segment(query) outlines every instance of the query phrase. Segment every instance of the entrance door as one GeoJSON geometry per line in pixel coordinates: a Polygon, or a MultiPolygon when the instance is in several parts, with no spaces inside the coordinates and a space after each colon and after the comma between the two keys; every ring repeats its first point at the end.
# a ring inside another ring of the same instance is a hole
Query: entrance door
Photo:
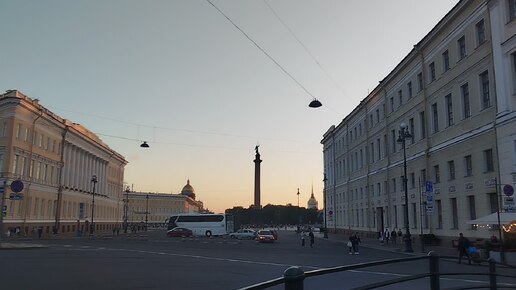
{"type": "Polygon", "coordinates": [[[378,207],[377,206],[376,211],[377,229],[376,229],[378,233],[379,233],[383,232],[384,228],[384,214],[383,207],[378,207]]]}

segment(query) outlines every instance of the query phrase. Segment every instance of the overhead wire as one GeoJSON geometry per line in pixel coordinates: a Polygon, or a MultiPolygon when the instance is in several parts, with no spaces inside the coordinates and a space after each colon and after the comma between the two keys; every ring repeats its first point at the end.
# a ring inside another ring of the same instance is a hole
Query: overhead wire
{"type": "Polygon", "coordinates": [[[301,88],[309,95],[314,99],[316,99],[314,95],[310,92],[295,78],[277,61],[255,41],[241,28],[228,16],[225,13],[209,0],[205,0],[211,5],[221,14],[236,28],[250,41],[266,56],[279,68],[288,76],[301,88]]]}

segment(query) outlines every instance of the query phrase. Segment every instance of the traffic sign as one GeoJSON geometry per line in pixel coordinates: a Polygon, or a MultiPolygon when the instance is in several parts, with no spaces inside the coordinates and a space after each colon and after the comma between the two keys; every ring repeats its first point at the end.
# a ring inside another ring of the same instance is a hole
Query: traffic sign
{"type": "Polygon", "coordinates": [[[24,187],[24,185],[22,181],[20,180],[15,180],[11,183],[10,187],[12,191],[17,193],[22,191],[24,187]]]}
{"type": "Polygon", "coordinates": [[[503,188],[503,191],[505,195],[509,197],[513,195],[514,194],[514,190],[513,186],[509,185],[505,185],[503,188]]]}
{"type": "Polygon", "coordinates": [[[9,197],[10,200],[23,200],[24,196],[23,193],[11,193],[9,197]]]}
{"type": "Polygon", "coordinates": [[[425,186],[426,188],[426,192],[433,192],[433,183],[430,181],[426,181],[425,186]]]}
{"type": "Polygon", "coordinates": [[[3,208],[2,213],[4,216],[7,212],[7,205],[4,205],[3,208]]]}

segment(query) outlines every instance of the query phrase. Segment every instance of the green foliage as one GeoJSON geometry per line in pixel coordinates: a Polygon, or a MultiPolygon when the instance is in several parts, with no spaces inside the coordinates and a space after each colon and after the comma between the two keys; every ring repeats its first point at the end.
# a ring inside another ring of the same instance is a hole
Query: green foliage
{"type": "Polygon", "coordinates": [[[279,225],[288,224],[292,225],[301,224],[322,224],[322,215],[316,209],[308,209],[289,205],[285,206],[268,204],[261,209],[255,209],[251,206],[246,209],[242,207],[235,207],[226,210],[226,213],[231,213],[234,217],[236,230],[244,225],[279,225]]]}

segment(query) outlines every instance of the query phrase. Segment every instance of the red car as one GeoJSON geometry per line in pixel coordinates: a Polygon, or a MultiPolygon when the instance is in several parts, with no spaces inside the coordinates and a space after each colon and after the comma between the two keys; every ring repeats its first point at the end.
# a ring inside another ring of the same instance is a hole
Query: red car
{"type": "Polygon", "coordinates": [[[191,230],[189,229],[177,227],[167,231],[167,236],[170,237],[191,237],[193,234],[191,230]]]}
{"type": "Polygon", "coordinates": [[[257,234],[257,241],[261,243],[267,242],[271,243],[275,241],[276,239],[276,238],[273,233],[269,230],[259,230],[257,234]]]}

